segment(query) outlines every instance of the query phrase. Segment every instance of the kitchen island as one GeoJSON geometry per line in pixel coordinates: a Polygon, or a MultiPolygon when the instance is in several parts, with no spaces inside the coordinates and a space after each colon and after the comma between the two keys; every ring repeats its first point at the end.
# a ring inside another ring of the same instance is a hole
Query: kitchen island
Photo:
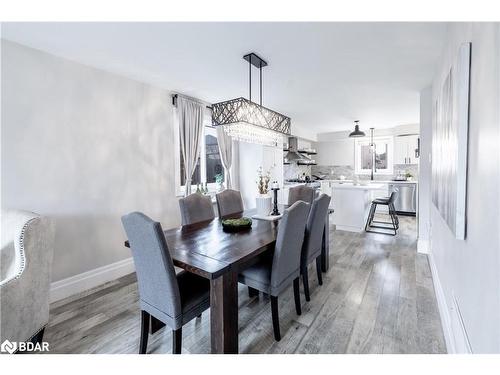
{"type": "Polygon", "coordinates": [[[372,191],[384,189],[384,184],[371,183],[364,185],[355,185],[351,183],[341,183],[343,184],[332,183],[331,188],[332,204],[334,211],[332,215],[332,222],[336,225],[336,229],[354,232],[363,232],[372,199],[372,191]]]}

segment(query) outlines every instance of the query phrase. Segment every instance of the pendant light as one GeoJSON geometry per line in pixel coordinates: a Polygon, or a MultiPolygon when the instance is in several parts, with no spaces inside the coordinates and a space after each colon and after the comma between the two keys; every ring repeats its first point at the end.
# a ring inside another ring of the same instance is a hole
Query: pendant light
{"type": "Polygon", "coordinates": [[[225,132],[232,138],[246,142],[261,144],[272,146],[281,146],[284,135],[291,135],[291,119],[288,117],[277,112],[262,106],[262,68],[269,64],[253,52],[242,57],[248,62],[249,70],[249,100],[241,97],[218,103],[212,104],[212,126],[223,126],[225,132]],[[252,66],[259,68],[260,78],[260,100],[259,104],[252,101],[252,66]]]}
{"type": "Polygon", "coordinates": [[[354,131],[349,134],[349,137],[364,137],[365,135],[365,133],[364,132],[359,130],[359,120],[356,120],[354,121],[355,125],[354,131]]]}

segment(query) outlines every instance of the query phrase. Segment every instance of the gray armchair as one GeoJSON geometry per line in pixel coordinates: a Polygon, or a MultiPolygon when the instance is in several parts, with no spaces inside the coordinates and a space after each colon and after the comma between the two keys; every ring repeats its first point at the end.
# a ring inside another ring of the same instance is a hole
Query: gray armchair
{"type": "Polygon", "coordinates": [[[0,331],[1,335],[0,342],[7,340],[18,342],[42,342],[44,330],[49,318],[49,298],[54,241],[54,226],[51,220],[31,212],[16,210],[2,210],[1,219],[0,277],[0,331]]]}
{"type": "Polygon", "coordinates": [[[122,217],[122,222],[128,238],[134,261],[137,276],[140,300],[141,314],[141,333],[139,354],[146,354],[148,338],[148,329],[151,317],[172,328],[173,338],[172,353],[181,354],[182,338],[182,326],[184,325],[210,307],[209,284],[208,280],[188,272],[182,272],[176,275],[174,267],[161,225],[140,212],[134,212],[122,217]]]}
{"type": "Polygon", "coordinates": [[[216,193],[216,198],[218,210],[219,217],[221,218],[238,213],[240,213],[244,211],[243,203],[241,195],[239,191],[227,189],[217,194],[216,193]]]}
{"type": "Polygon", "coordinates": [[[306,228],[301,258],[301,272],[303,280],[305,297],[306,301],[310,301],[310,297],[308,279],[308,265],[315,260],[318,280],[319,285],[322,285],[321,255],[323,240],[323,235],[325,228],[326,219],[331,198],[327,194],[323,194],[315,199],[312,204],[307,223],[306,228]]]}
{"type": "Polygon", "coordinates": [[[276,341],[280,341],[281,337],[280,333],[278,309],[278,295],[284,291],[293,282],[296,313],[300,315],[301,311],[299,287],[300,265],[301,252],[309,208],[309,204],[300,201],[295,203],[289,208],[284,210],[283,216],[279,224],[275,250],[273,257],[261,257],[257,263],[247,268],[240,273],[238,280],[239,282],[257,290],[270,295],[274,334],[276,341]]]}
{"type": "Polygon", "coordinates": [[[194,193],[184,198],[179,199],[179,204],[181,215],[182,225],[187,225],[199,222],[204,221],[210,220],[215,218],[214,210],[212,204],[210,196],[206,196],[196,193],[194,193]]]}

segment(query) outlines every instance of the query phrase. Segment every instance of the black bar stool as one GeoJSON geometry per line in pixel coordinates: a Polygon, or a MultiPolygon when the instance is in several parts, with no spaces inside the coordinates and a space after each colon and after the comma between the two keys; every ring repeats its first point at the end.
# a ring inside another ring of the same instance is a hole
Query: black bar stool
{"type": "Polygon", "coordinates": [[[396,235],[399,228],[399,220],[394,206],[394,202],[397,195],[397,191],[392,191],[390,197],[384,198],[378,198],[373,200],[371,205],[370,210],[365,227],[365,231],[368,232],[383,234],[396,235]],[[391,219],[391,222],[379,221],[373,220],[376,212],[377,205],[384,205],[388,206],[389,215],[391,219]],[[373,228],[384,229],[391,230],[395,233],[391,233],[371,230],[373,228]],[[375,224],[384,224],[382,225],[373,225],[375,224]]]}

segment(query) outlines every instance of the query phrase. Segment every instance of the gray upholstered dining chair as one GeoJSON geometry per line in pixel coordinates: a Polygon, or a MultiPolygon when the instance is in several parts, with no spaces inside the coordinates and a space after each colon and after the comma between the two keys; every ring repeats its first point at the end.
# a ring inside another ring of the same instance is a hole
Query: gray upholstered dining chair
{"type": "Polygon", "coordinates": [[[239,191],[227,189],[217,194],[216,193],[216,198],[218,210],[219,217],[223,217],[234,214],[243,212],[244,210],[241,194],[239,191]]]}
{"type": "Polygon", "coordinates": [[[198,193],[193,193],[186,197],[179,199],[179,204],[181,215],[182,225],[186,225],[204,221],[210,220],[215,218],[214,210],[210,196],[205,196],[198,193]]]}
{"type": "Polygon", "coordinates": [[[145,354],[147,349],[148,333],[151,317],[155,318],[170,327],[173,331],[172,352],[176,354],[181,354],[182,338],[182,326],[210,307],[209,286],[209,280],[188,272],[182,272],[176,275],[173,264],[161,225],[140,212],[134,212],[122,217],[122,222],[127,235],[132,252],[137,276],[139,292],[141,313],[141,333],[139,354],[145,354]]]}
{"type": "Polygon", "coordinates": [[[289,189],[288,201],[288,205],[291,205],[297,201],[301,200],[302,201],[312,204],[313,201],[315,197],[315,191],[313,188],[306,186],[297,186],[289,189]]]}
{"type": "Polygon", "coordinates": [[[2,208],[0,216],[0,226],[1,230],[0,241],[0,341],[23,342],[30,341],[34,343],[42,343],[44,331],[49,321],[50,284],[54,247],[55,223],[51,218],[27,211],[2,208]]]}
{"type": "Polygon", "coordinates": [[[308,265],[315,260],[318,280],[319,285],[322,285],[321,255],[323,239],[323,235],[325,228],[326,219],[331,198],[327,194],[322,194],[313,201],[307,222],[303,244],[301,258],[301,272],[303,280],[304,290],[306,301],[310,301],[309,285],[308,280],[308,265]]]}
{"type": "Polygon", "coordinates": [[[261,257],[257,263],[245,269],[239,274],[238,281],[257,290],[270,295],[274,336],[277,341],[281,339],[279,323],[278,306],[278,295],[284,291],[293,282],[296,313],[301,314],[300,294],[299,289],[300,261],[302,245],[309,208],[309,204],[300,201],[295,203],[290,207],[284,210],[283,216],[279,224],[274,254],[272,257],[261,257]]]}

